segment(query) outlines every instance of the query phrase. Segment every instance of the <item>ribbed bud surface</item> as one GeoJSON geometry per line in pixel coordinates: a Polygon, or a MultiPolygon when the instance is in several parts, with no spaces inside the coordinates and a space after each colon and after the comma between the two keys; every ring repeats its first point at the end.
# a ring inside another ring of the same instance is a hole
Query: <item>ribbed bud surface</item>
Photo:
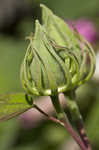
{"type": "Polygon", "coordinates": [[[82,38],[78,33],[73,33],[69,28],[64,22],[63,20],[53,14],[48,8],[43,5],[41,5],[43,10],[42,11],[42,25],[40,25],[39,21],[36,21],[35,26],[35,31],[34,36],[29,37],[30,41],[24,60],[21,69],[21,78],[23,86],[27,93],[38,95],[51,95],[69,90],[71,90],[89,79],[92,75],[94,71],[95,65],[95,58],[94,53],[89,43],[82,38]],[[89,62],[87,63],[88,58],[89,62]],[[86,66],[88,63],[88,67],[86,66]]]}

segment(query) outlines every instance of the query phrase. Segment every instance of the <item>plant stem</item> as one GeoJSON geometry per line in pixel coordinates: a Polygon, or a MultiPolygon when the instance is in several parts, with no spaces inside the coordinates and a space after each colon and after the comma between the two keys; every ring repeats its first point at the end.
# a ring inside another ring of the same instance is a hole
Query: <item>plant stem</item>
{"type": "Polygon", "coordinates": [[[65,114],[61,106],[59,101],[58,94],[52,96],[50,96],[51,100],[51,101],[55,109],[57,116],[59,120],[64,121],[66,116],[65,115],[65,114]]]}
{"type": "Polygon", "coordinates": [[[49,115],[45,112],[39,107],[35,104],[33,106],[35,107],[32,107],[36,109],[50,120],[56,123],[58,123],[62,125],[63,127],[64,125],[64,123],[54,117],[49,115]]]}
{"type": "Polygon", "coordinates": [[[63,126],[64,126],[67,131],[68,131],[78,144],[80,146],[81,150],[87,150],[81,139],[79,137],[75,132],[67,119],[66,118],[66,122],[60,121],[62,120],[57,119],[52,116],[50,116],[46,113],[40,108],[36,105],[34,103],[34,108],[38,110],[40,112],[50,120],[63,126]]]}
{"type": "Polygon", "coordinates": [[[68,120],[67,122],[64,123],[64,126],[67,130],[72,136],[75,140],[82,150],[87,150],[87,149],[82,141],[76,133],[70,124],[68,120]]]}
{"type": "Polygon", "coordinates": [[[82,120],[77,120],[75,123],[76,128],[81,138],[88,150],[92,150],[91,146],[88,139],[86,132],[84,127],[83,122],[82,120]]]}
{"type": "Polygon", "coordinates": [[[79,134],[84,144],[87,149],[88,150],[92,150],[91,146],[88,139],[84,126],[82,117],[80,113],[79,109],[75,100],[74,101],[75,97],[75,94],[72,92],[68,93],[70,92],[66,93],[64,93],[64,96],[65,94],[67,106],[70,112],[72,119],[79,134]]]}

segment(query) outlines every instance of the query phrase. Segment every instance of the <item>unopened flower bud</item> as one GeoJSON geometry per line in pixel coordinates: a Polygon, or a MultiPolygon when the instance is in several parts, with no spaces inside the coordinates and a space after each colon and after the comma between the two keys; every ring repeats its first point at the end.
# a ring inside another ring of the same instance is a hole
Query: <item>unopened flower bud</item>
{"type": "Polygon", "coordinates": [[[33,94],[36,95],[55,95],[56,93],[65,92],[74,88],[78,86],[89,79],[92,75],[94,71],[95,65],[95,58],[94,53],[91,47],[88,42],[83,39],[79,34],[70,30],[70,29],[66,23],[58,17],[53,14],[48,8],[43,5],[42,6],[42,19],[42,25],[40,25],[39,21],[36,21],[35,26],[35,31],[34,36],[30,36],[30,41],[21,69],[21,78],[23,86],[27,93],[33,94]],[[89,67],[86,67],[87,59],[88,57],[89,59],[89,67]]]}

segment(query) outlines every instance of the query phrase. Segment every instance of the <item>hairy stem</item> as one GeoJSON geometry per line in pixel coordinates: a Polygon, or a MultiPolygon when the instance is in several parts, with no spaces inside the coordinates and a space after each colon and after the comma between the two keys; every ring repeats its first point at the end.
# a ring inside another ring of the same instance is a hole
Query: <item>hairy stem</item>
{"type": "Polygon", "coordinates": [[[92,150],[90,143],[87,136],[86,131],[84,127],[83,121],[79,119],[80,120],[75,121],[75,125],[78,132],[81,138],[88,150],[92,150]]]}
{"type": "Polygon", "coordinates": [[[79,134],[79,135],[81,138],[84,144],[87,149],[88,150],[92,150],[91,146],[88,139],[84,126],[82,117],[80,113],[79,109],[75,100],[75,94],[71,92],[70,93],[68,92],[69,93],[64,93],[65,97],[66,97],[66,101],[68,109],[70,112],[72,119],[79,134]]]}

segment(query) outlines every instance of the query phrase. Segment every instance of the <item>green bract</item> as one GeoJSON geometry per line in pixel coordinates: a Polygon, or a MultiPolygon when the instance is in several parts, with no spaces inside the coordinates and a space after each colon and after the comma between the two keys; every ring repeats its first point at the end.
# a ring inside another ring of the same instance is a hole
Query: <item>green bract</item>
{"type": "Polygon", "coordinates": [[[42,25],[40,24],[38,20],[36,20],[35,25],[35,31],[34,36],[32,35],[29,37],[30,41],[21,69],[21,77],[22,83],[24,88],[28,94],[41,95],[53,95],[57,93],[64,92],[65,92],[79,86],[81,84],[90,79],[90,78],[93,74],[95,67],[95,56],[93,51],[92,48],[88,42],[75,31],[71,31],[71,30],[65,22],[61,19],[53,14],[52,11],[43,5],[41,5],[42,9],[42,25]]]}

